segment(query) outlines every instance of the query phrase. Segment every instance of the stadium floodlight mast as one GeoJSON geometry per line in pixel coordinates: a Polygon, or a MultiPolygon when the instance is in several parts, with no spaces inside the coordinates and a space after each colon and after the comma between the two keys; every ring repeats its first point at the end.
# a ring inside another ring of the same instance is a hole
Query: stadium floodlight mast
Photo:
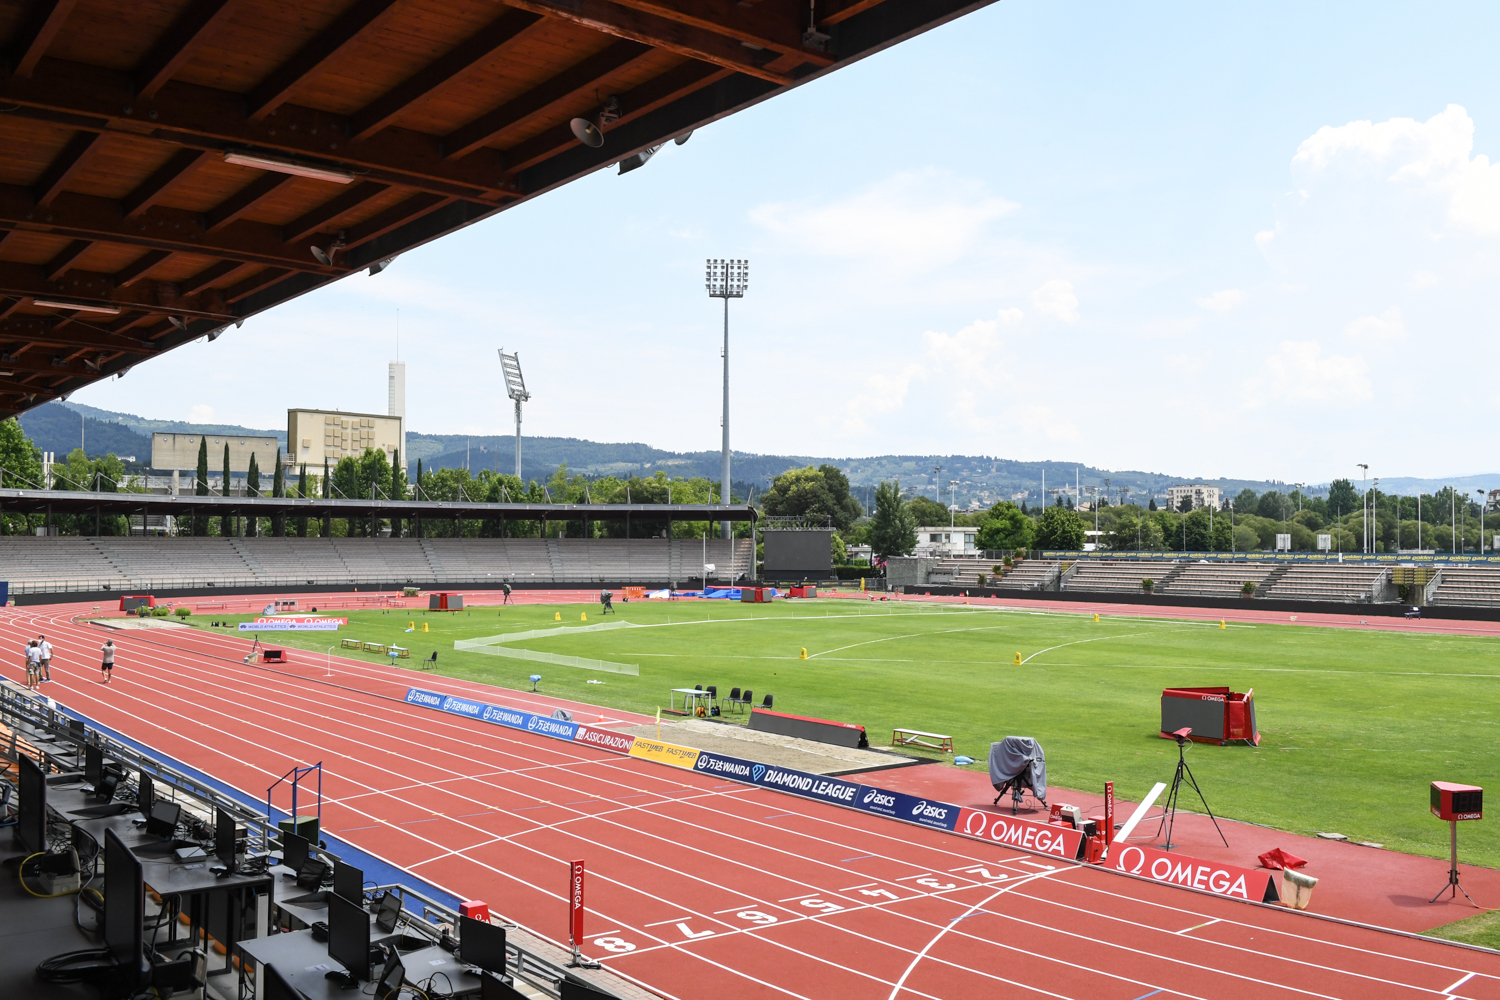
{"type": "Polygon", "coordinates": [[[526,389],[517,353],[506,354],[502,346],[499,350],[499,356],[503,371],[509,398],[514,401],[515,425],[515,476],[521,479],[521,445],[522,403],[531,399],[530,394],[526,389]]]}
{"type": "MultiPolygon", "coordinates": [[[[723,368],[722,453],[721,460],[721,504],[729,503],[731,468],[729,390],[729,299],[743,297],[748,286],[748,259],[707,259],[706,264],[706,287],[709,296],[724,299],[723,368]]],[[[731,537],[730,521],[721,521],[721,535],[725,540],[731,537]]]]}

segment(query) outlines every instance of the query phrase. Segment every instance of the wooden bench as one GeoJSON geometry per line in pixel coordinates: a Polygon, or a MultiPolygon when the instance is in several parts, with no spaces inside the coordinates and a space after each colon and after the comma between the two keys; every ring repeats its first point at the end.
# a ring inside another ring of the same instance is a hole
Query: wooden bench
{"type": "Polygon", "coordinates": [[[364,643],[360,640],[349,638],[343,638],[341,641],[341,647],[346,648],[363,649],[364,643]]]}
{"type": "Polygon", "coordinates": [[[953,753],[953,747],[952,736],[907,728],[894,728],[891,746],[919,746],[930,749],[936,750],[941,753],[953,753]]]}

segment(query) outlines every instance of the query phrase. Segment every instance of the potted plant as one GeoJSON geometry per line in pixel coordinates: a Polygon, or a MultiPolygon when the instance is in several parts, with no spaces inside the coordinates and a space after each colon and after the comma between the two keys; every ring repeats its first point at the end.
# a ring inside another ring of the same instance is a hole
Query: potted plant
{"type": "Polygon", "coordinates": [[[977,586],[984,587],[986,582],[986,577],[984,573],[979,573],[976,577],[977,582],[977,586]]]}
{"type": "Polygon", "coordinates": [[[1252,581],[1245,581],[1241,587],[1241,595],[1244,597],[1252,597],[1256,589],[1256,584],[1252,581]]]}
{"type": "Polygon", "coordinates": [[[1153,593],[1154,589],[1154,580],[1150,578],[1144,578],[1141,582],[1141,587],[1144,593],[1149,594],[1153,593]]]}

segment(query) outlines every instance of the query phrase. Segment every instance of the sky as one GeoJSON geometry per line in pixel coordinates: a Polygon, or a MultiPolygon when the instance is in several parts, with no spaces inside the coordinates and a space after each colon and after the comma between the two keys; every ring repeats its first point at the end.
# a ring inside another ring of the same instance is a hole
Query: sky
{"type": "Polygon", "coordinates": [[[624,177],[606,169],[401,257],[378,277],[361,273],[251,319],[211,344],[195,343],[76,394],[77,402],[159,418],[282,426],[289,406],[385,412],[387,360],[406,360],[408,427],[430,433],[509,433],[512,419],[495,350],[518,350],[531,393],[523,431],[700,451],[720,446],[722,304],[703,289],[705,257],[749,258],[750,290],[730,305],[731,433],[736,450],[841,457],[913,452],[1077,461],[1106,468],[1313,482],[1353,475],[1457,476],[1500,468],[1485,444],[1500,403],[1500,77],[1492,57],[1500,14],[1496,4],[1122,4],[1005,0],[705,128],[624,177]]]}

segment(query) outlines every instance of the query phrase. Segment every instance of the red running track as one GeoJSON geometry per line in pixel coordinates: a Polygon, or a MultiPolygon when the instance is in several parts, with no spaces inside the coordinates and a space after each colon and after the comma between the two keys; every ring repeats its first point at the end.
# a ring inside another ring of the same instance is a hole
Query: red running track
{"type": "Polygon", "coordinates": [[[1234,902],[1043,858],[803,799],[413,707],[394,700],[413,682],[524,706],[533,696],[340,659],[330,682],[321,656],[299,652],[285,670],[243,665],[243,642],[200,632],[114,632],[120,651],[114,684],[99,684],[95,652],[107,631],[70,622],[71,608],[20,608],[0,613],[0,636],[18,650],[24,638],[45,630],[57,648],[49,696],[170,756],[255,795],[294,764],[324,762],[324,826],[331,833],[463,898],[484,898],[498,911],[555,940],[565,936],[567,861],[583,857],[590,869],[585,951],[616,972],[668,997],[1071,998],[1086,1000],[1257,997],[1500,999],[1500,955],[1234,902]]]}

